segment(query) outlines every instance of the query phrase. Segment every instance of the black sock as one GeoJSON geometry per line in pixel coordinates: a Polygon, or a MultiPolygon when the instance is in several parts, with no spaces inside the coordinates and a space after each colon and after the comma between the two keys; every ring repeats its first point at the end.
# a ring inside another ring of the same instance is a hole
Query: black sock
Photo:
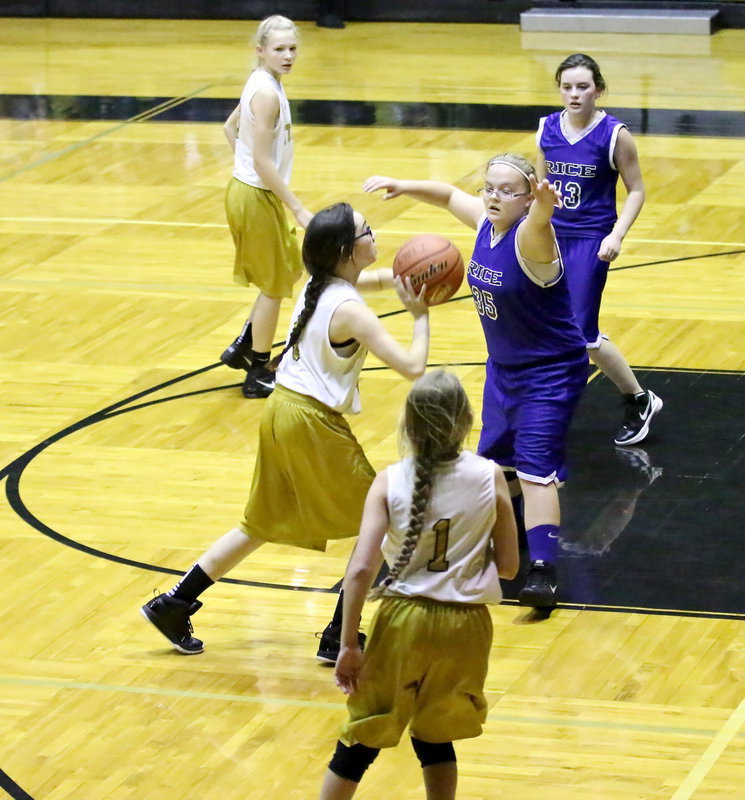
{"type": "Polygon", "coordinates": [[[184,576],[167,594],[177,599],[192,602],[196,600],[200,594],[210,587],[214,582],[201,568],[197,562],[184,576]]]}
{"type": "Polygon", "coordinates": [[[330,625],[336,627],[341,627],[342,623],[343,601],[344,596],[343,594],[343,590],[340,590],[338,598],[337,603],[330,625]]]}
{"type": "Polygon", "coordinates": [[[263,352],[258,352],[252,349],[251,352],[251,364],[253,368],[266,367],[270,359],[271,351],[263,352]]]}

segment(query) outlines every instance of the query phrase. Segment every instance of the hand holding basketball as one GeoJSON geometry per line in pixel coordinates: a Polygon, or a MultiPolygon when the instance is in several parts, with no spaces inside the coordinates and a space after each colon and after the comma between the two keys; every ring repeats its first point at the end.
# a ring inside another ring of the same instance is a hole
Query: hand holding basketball
{"type": "Polygon", "coordinates": [[[394,275],[410,279],[413,290],[418,291],[426,284],[424,299],[427,305],[436,305],[444,302],[454,295],[460,286],[464,275],[464,266],[460,252],[447,238],[434,234],[421,234],[410,239],[400,248],[394,260],[393,267],[394,275]]]}
{"type": "Polygon", "coordinates": [[[398,275],[394,275],[394,287],[404,307],[416,318],[428,312],[428,304],[425,297],[426,285],[422,284],[418,291],[414,289],[413,285],[410,277],[402,277],[398,275]]]}

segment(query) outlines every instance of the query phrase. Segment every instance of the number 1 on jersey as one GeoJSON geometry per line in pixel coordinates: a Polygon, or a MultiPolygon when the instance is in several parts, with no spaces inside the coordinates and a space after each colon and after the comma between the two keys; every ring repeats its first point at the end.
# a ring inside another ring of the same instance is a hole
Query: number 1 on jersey
{"type": "Polygon", "coordinates": [[[439,572],[447,571],[449,564],[446,558],[448,544],[450,519],[441,519],[432,527],[435,534],[435,544],[433,557],[427,564],[428,571],[439,572]]]}

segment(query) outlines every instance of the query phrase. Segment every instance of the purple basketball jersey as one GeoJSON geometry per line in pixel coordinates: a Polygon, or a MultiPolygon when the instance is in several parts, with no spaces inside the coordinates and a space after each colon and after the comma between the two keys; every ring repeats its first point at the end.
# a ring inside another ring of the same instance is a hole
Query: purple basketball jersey
{"type": "Polygon", "coordinates": [[[478,231],[473,253],[467,272],[467,278],[483,328],[489,356],[495,363],[503,365],[522,365],[546,359],[558,359],[585,349],[585,339],[577,324],[572,310],[568,288],[562,267],[558,278],[547,286],[528,276],[518,261],[515,242],[519,221],[492,247],[491,242],[492,224],[484,217],[478,231]]]}
{"type": "Polygon", "coordinates": [[[610,232],[617,219],[616,202],[616,188],[618,173],[613,163],[613,153],[618,133],[624,124],[606,113],[599,119],[578,139],[570,140],[562,124],[566,111],[554,113],[541,119],[537,135],[537,143],[545,158],[548,181],[560,184],[563,197],[563,208],[555,210],[552,220],[557,235],[577,237],[604,237],[610,232]]]}

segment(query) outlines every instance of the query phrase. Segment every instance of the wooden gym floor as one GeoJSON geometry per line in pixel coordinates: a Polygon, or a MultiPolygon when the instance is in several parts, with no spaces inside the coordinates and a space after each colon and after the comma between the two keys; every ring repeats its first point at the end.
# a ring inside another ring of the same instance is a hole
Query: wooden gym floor
{"type": "MultiPolygon", "coordinates": [[[[3,383],[0,464],[6,499],[0,509],[3,649],[0,655],[0,795],[37,800],[157,800],[235,798],[290,800],[315,796],[345,710],[329,670],[316,663],[314,633],[326,624],[352,543],[337,543],[323,555],[267,545],[206,594],[194,624],[207,649],[197,657],[178,656],[139,616],[138,609],[156,587],[163,590],[239,517],[250,481],[261,402],[241,398],[237,374],[217,364],[217,355],[239,330],[254,292],[231,284],[232,248],[221,204],[232,161],[219,124],[235,103],[247,73],[254,22],[208,22],[3,19],[0,23],[0,371],[3,383]]],[[[579,50],[596,55],[610,86],[607,102],[635,131],[649,198],[608,281],[602,324],[667,405],[645,447],[618,454],[611,444],[619,403],[604,378],[592,378],[571,436],[572,479],[565,490],[562,604],[548,619],[538,621],[509,601],[494,610],[495,642],[488,686],[490,714],[483,737],[458,744],[461,800],[519,797],[523,800],[736,800],[745,784],[745,592],[742,579],[742,404],[745,363],[745,146],[743,124],[745,31],[722,31],[709,38],[521,34],[516,26],[356,24],[335,32],[303,23],[301,55],[286,84],[297,122],[294,187],[312,210],[344,198],[360,209],[377,232],[381,264],[413,233],[445,233],[468,255],[472,235],[441,212],[402,199],[384,204],[359,190],[364,177],[377,173],[450,180],[475,190],[481,163],[506,148],[533,155],[536,119],[558,103],[551,76],[562,57],[579,50]]],[[[462,290],[453,303],[432,310],[432,364],[452,364],[479,408],[484,347],[471,302],[462,290]]],[[[396,424],[407,384],[370,360],[362,385],[364,411],[352,424],[375,466],[396,459],[396,424]]],[[[380,756],[357,793],[362,798],[423,798],[418,766],[407,744],[380,756]]],[[[409,337],[410,322],[390,293],[370,300],[398,336],[409,337]]]]}

